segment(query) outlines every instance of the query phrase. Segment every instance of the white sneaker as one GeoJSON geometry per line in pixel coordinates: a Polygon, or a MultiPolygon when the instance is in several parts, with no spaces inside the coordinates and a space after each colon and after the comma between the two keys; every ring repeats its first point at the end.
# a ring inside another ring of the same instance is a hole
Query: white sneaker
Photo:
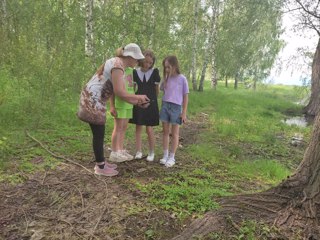
{"type": "Polygon", "coordinates": [[[160,164],[164,164],[165,165],[168,159],[167,157],[162,157],[164,158],[160,159],[160,164]]]}
{"type": "Polygon", "coordinates": [[[126,161],[129,161],[134,159],[134,157],[130,154],[126,151],[128,150],[120,150],[120,154],[123,155],[126,159],[126,161]]]}
{"type": "Polygon", "coordinates": [[[150,154],[149,153],[147,157],[146,160],[150,162],[154,160],[154,153],[150,154]]]}
{"type": "Polygon", "coordinates": [[[175,165],[175,159],[173,158],[171,158],[167,160],[165,164],[166,167],[171,167],[175,165]]]}
{"type": "Polygon", "coordinates": [[[122,162],[127,161],[127,157],[126,157],[119,152],[114,152],[113,150],[110,154],[109,159],[110,162],[115,162],[119,163],[122,162]]]}
{"type": "Polygon", "coordinates": [[[138,151],[137,151],[135,155],[135,159],[142,159],[143,155],[142,152],[138,151]]]}

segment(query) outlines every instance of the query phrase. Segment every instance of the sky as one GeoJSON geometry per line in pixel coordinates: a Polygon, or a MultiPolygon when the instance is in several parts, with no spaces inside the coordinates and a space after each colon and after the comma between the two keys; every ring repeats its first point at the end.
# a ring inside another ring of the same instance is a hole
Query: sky
{"type": "Polygon", "coordinates": [[[290,15],[284,15],[283,24],[285,31],[281,37],[286,43],[286,45],[283,49],[278,56],[279,60],[275,63],[272,69],[271,74],[268,81],[275,84],[294,85],[303,85],[301,78],[305,78],[310,79],[311,73],[311,69],[307,67],[305,63],[303,58],[297,58],[297,62],[288,64],[289,59],[299,56],[297,53],[297,49],[300,47],[308,47],[312,53],[314,53],[317,45],[318,38],[315,32],[310,30],[307,31],[302,34],[295,33],[292,28],[295,21],[290,15]]]}

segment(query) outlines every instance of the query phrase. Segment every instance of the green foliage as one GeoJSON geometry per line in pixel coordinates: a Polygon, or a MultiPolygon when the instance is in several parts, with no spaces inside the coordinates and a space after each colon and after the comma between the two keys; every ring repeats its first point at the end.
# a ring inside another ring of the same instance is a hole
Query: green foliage
{"type": "Polygon", "coordinates": [[[283,44],[279,38],[281,31],[281,26],[279,23],[281,16],[281,3],[277,0],[259,2],[251,0],[240,1],[226,0],[224,11],[220,18],[217,46],[217,66],[221,77],[229,77],[234,78],[238,76],[245,79],[253,77],[255,81],[262,80],[269,75],[269,71],[275,60],[278,53],[282,49],[283,44]]]}
{"type": "Polygon", "coordinates": [[[173,177],[168,177],[158,181],[154,181],[153,183],[143,186],[137,183],[137,186],[144,192],[149,194],[151,203],[155,204],[166,210],[173,211],[179,218],[183,218],[191,214],[196,213],[201,214],[205,212],[218,207],[218,204],[211,200],[213,196],[221,196],[230,195],[225,190],[212,187],[218,185],[214,178],[206,173],[201,173],[197,170],[193,170],[190,175],[183,173],[173,177]]]}
{"type": "Polygon", "coordinates": [[[262,178],[264,182],[268,183],[273,184],[277,183],[289,176],[291,172],[288,169],[278,162],[274,160],[266,159],[267,160],[259,159],[261,160],[251,161],[244,161],[240,163],[233,163],[231,167],[234,172],[245,177],[250,177],[248,178],[256,177],[260,177],[262,178]]]}
{"type": "MultiPolygon", "coordinates": [[[[240,223],[235,223],[240,226],[236,235],[231,236],[231,239],[240,240],[254,240],[258,239],[265,240],[270,239],[271,236],[276,234],[277,235],[279,234],[279,230],[275,228],[271,228],[267,225],[263,223],[259,223],[255,221],[243,221],[240,223]]],[[[233,221],[230,218],[229,221],[233,221]]]]}

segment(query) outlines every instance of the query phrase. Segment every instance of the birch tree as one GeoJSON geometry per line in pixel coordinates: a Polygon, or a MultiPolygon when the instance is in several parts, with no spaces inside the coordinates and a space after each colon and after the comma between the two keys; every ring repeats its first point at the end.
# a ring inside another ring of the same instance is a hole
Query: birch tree
{"type": "Polygon", "coordinates": [[[260,62],[259,67],[264,67],[264,70],[271,67],[276,58],[277,53],[280,51],[279,43],[280,33],[280,3],[276,0],[260,2],[260,3],[253,0],[238,1],[234,0],[227,0],[221,20],[219,32],[219,37],[217,45],[217,66],[221,76],[234,79],[235,81],[234,87],[237,88],[238,81],[244,78],[244,74],[252,70],[253,66],[260,62]]]}
{"type": "Polygon", "coordinates": [[[197,91],[197,84],[196,73],[197,65],[196,67],[197,61],[196,62],[197,50],[197,46],[198,28],[198,18],[199,4],[199,0],[194,0],[194,17],[193,34],[193,38],[192,57],[192,66],[191,64],[192,84],[193,90],[197,91]]]}
{"type": "Polygon", "coordinates": [[[209,19],[209,28],[207,29],[208,35],[208,39],[206,43],[204,55],[204,60],[202,69],[201,74],[198,91],[203,91],[203,86],[208,65],[211,57],[212,61],[212,69],[214,69],[212,72],[212,76],[213,76],[215,80],[216,76],[216,72],[214,68],[215,61],[214,59],[215,39],[217,38],[216,33],[217,35],[217,21],[219,14],[219,0],[213,0],[211,1],[210,2],[211,16],[209,19]]]}
{"type": "Polygon", "coordinates": [[[86,0],[86,7],[85,5],[86,10],[85,33],[85,52],[86,56],[90,58],[93,64],[95,62],[94,59],[94,55],[93,36],[93,0],[86,0]]]}
{"type": "Polygon", "coordinates": [[[223,5],[224,7],[223,1],[217,0],[219,1],[215,1],[214,14],[213,16],[215,17],[214,26],[214,32],[212,33],[211,58],[211,67],[212,65],[211,72],[211,87],[215,89],[216,89],[217,83],[217,72],[218,72],[216,60],[216,52],[218,36],[218,21],[220,14],[223,10],[223,5]]]}

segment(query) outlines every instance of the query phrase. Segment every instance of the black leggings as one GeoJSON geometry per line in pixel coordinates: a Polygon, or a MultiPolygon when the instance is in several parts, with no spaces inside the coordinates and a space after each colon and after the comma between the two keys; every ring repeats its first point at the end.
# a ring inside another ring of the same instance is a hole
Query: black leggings
{"type": "Polygon", "coordinates": [[[103,144],[104,146],[105,125],[101,125],[89,124],[90,125],[93,136],[92,144],[96,162],[103,162],[105,161],[104,154],[104,149],[103,144]]]}

